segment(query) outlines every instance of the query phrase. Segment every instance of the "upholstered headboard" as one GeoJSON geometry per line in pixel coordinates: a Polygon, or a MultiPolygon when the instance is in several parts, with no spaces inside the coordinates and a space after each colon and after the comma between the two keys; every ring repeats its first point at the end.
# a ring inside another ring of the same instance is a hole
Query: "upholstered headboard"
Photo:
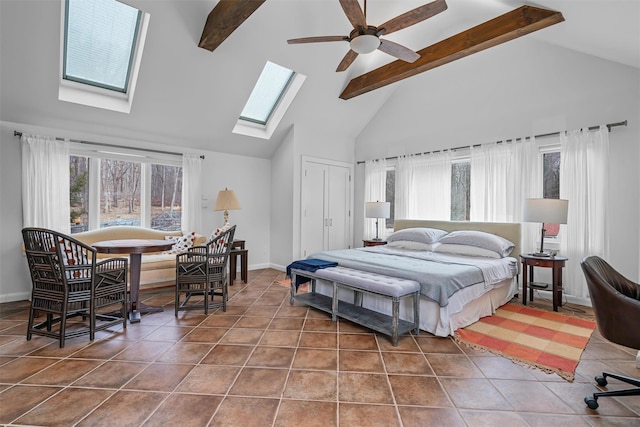
{"type": "Polygon", "coordinates": [[[394,231],[407,228],[426,227],[440,229],[450,232],[460,230],[475,230],[482,231],[500,236],[512,242],[515,246],[510,256],[518,259],[518,265],[520,265],[519,260],[519,256],[521,253],[521,223],[515,223],[479,222],[451,221],[428,220],[398,219],[394,221],[394,231]]]}

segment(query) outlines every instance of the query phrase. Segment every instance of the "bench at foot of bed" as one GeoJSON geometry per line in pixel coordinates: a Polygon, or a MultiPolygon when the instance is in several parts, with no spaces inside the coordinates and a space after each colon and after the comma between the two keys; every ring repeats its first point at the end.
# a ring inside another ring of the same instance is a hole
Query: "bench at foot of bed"
{"type": "Polygon", "coordinates": [[[416,336],[419,332],[419,314],[420,284],[415,281],[392,277],[338,266],[318,270],[314,272],[292,269],[291,292],[291,305],[295,299],[303,303],[331,314],[335,322],[338,316],[391,337],[393,345],[397,346],[399,336],[413,330],[416,336]],[[391,316],[362,307],[362,294],[378,295],[389,299],[392,306],[392,312],[391,316]],[[412,298],[413,302],[414,322],[399,319],[399,303],[402,298],[412,298]],[[319,294],[315,292],[315,279],[323,279],[333,283],[333,298],[319,294]],[[296,285],[301,277],[310,279],[311,285],[308,293],[296,295],[296,285]],[[338,299],[338,289],[345,289],[353,291],[353,303],[346,302],[338,299]]]}

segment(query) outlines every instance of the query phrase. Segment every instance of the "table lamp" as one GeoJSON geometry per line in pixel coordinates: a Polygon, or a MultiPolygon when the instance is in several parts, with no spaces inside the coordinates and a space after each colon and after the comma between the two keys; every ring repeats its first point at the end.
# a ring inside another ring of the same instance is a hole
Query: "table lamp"
{"type": "Polygon", "coordinates": [[[218,192],[218,194],[215,205],[213,211],[224,211],[224,224],[228,224],[228,210],[237,210],[242,209],[237,198],[234,191],[229,189],[225,187],[225,189],[218,192]]]}
{"type": "Polygon", "coordinates": [[[545,223],[552,224],[567,224],[568,200],[561,199],[539,198],[529,198],[525,200],[523,208],[523,221],[528,222],[538,222],[542,223],[540,248],[539,252],[532,254],[535,256],[549,257],[549,254],[544,252],[545,223]]]}
{"type": "Polygon", "coordinates": [[[390,202],[381,202],[378,201],[374,202],[365,202],[365,218],[376,218],[376,236],[373,240],[377,241],[381,240],[378,233],[379,218],[390,218],[390,202]]]}

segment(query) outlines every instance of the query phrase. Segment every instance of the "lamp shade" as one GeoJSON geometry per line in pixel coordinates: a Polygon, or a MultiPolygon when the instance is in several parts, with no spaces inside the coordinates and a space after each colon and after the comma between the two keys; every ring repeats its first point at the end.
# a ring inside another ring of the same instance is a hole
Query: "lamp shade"
{"type": "Polygon", "coordinates": [[[390,202],[365,202],[365,218],[390,218],[390,202]]]}
{"type": "Polygon", "coordinates": [[[534,198],[525,199],[525,202],[523,208],[523,221],[528,222],[533,222],[555,224],[567,224],[568,200],[562,199],[534,198]]]}
{"type": "Polygon", "coordinates": [[[226,187],[225,190],[219,191],[213,211],[236,210],[241,209],[240,204],[233,190],[228,190],[226,187]]]}

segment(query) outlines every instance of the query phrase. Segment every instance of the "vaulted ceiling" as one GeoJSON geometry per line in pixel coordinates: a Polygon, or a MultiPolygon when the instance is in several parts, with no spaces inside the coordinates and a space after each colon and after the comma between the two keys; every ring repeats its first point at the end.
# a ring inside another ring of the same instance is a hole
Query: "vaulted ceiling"
{"type": "MultiPolygon", "coordinates": [[[[130,115],[58,101],[57,88],[59,69],[61,2],[53,0],[0,0],[1,35],[0,116],[1,121],[36,125],[72,131],[79,135],[100,135],[105,140],[127,139],[269,158],[293,124],[348,138],[356,138],[399,85],[419,84],[420,79],[429,79],[428,71],[345,100],[339,98],[351,80],[393,62],[394,58],[380,51],[358,57],[345,72],[335,73],[336,66],[348,50],[347,43],[286,44],[289,38],[347,34],[352,28],[337,0],[267,0],[234,31],[229,31],[213,51],[199,47],[208,15],[217,4],[216,0],[123,0],[129,4],[152,14],[133,106],[130,115]],[[308,76],[305,82],[270,141],[230,133],[267,59],[308,76]]],[[[526,35],[522,48],[531,43],[556,45],[640,69],[640,3],[636,0],[540,0],[535,4],[517,0],[447,0],[448,9],[425,21],[389,35],[388,39],[417,51],[525,5],[562,12],[565,21],[526,35]]],[[[367,21],[380,23],[423,4],[429,0],[367,0],[367,21]]],[[[491,55],[497,64],[509,60],[498,45],[474,55],[491,55]]]]}

